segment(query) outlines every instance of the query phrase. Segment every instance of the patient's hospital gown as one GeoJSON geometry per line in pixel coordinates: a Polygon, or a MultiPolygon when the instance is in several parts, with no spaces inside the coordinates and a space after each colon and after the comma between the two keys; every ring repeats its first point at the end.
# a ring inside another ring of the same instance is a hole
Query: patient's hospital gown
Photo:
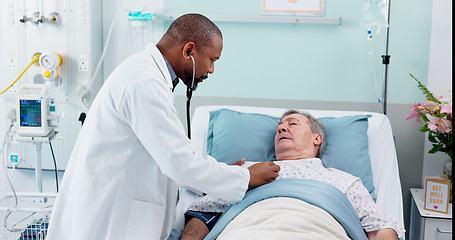
{"type": "MultiPolygon", "coordinates": [[[[363,185],[360,179],[350,174],[334,168],[325,168],[319,158],[314,158],[310,159],[275,161],[275,163],[281,167],[278,178],[286,178],[309,179],[322,181],[330,184],[334,186],[344,193],[356,212],[366,232],[378,230],[384,228],[391,228],[395,230],[400,238],[404,238],[404,230],[397,223],[386,216],[377,208],[375,203],[368,191],[363,185]]],[[[209,212],[224,212],[230,204],[220,199],[207,194],[206,196],[195,202],[187,209],[192,211],[209,212]]],[[[242,167],[249,167],[257,162],[246,162],[242,167]]]]}

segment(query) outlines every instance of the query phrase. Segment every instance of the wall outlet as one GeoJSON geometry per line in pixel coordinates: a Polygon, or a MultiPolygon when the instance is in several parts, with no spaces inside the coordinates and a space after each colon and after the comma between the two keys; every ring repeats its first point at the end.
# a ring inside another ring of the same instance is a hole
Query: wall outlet
{"type": "Polygon", "coordinates": [[[35,197],[28,199],[34,204],[42,204],[47,202],[48,200],[48,198],[40,197],[35,197]]]}
{"type": "Polygon", "coordinates": [[[80,60],[78,66],[79,71],[88,71],[88,64],[86,60],[80,60]]]}
{"type": "Polygon", "coordinates": [[[16,68],[17,66],[17,60],[13,58],[11,58],[7,60],[8,64],[8,68],[16,68]]]}

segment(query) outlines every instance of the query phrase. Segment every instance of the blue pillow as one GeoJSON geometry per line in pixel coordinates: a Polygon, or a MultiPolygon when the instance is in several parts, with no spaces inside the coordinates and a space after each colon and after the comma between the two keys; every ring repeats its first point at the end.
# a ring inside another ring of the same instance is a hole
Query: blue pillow
{"type": "MultiPolygon", "coordinates": [[[[231,164],[236,162],[244,158],[248,161],[271,161],[275,160],[274,140],[277,126],[281,118],[263,114],[247,113],[226,109],[220,109],[210,112],[210,118],[207,137],[207,153],[219,161],[231,164]]],[[[368,137],[367,133],[368,125],[368,119],[372,115],[354,115],[356,116],[334,117],[328,117],[318,118],[324,125],[326,131],[327,141],[327,145],[324,153],[321,158],[323,165],[328,168],[332,167],[349,173],[360,178],[372,197],[376,199],[371,163],[368,146],[368,137]]]]}
{"type": "Polygon", "coordinates": [[[375,201],[376,199],[375,189],[373,181],[373,176],[369,152],[367,131],[368,129],[368,119],[372,115],[353,115],[355,116],[333,117],[329,117],[317,118],[323,123],[326,132],[327,144],[326,148],[321,158],[323,165],[328,168],[335,168],[349,173],[361,179],[363,184],[367,189],[375,201]]]}
{"type": "Polygon", "coordinates": [[[257,162],[264,161],[271,161],[275,159],[274,139],[277,126],[281,118],[262,114],[247,113],[239,112],[227,109],[218,109],[220,110],[211,111],[207,137],[207,153],[219,161],[224,162],[228,164],[232,164],[244,158],[248,161],[253,161],[257,162]]]}

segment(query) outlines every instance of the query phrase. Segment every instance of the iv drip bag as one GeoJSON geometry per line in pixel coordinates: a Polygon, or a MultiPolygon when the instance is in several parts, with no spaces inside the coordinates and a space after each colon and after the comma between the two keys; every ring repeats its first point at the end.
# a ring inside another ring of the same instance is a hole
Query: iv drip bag
{"type": "Polygon", "coordinates": [[[367,29],[371,29],[377,28],[377,34],[379,34],[382,27],[388,27],[388,16],[387,12],[388,8],[387,0],[365,0],[364,2],[364,6],[361,23],[360,25],[362,26],[366,26],[367,29]]]}

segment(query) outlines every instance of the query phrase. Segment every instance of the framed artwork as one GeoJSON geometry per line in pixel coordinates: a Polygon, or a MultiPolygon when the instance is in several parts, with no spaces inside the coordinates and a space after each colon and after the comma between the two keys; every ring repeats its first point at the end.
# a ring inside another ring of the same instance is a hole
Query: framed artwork
{"type": "Polygon", "coordinates": [[[325,0],[261,0],[261,15],[274,15],[297,16],[325,16],[325,0]]]}

